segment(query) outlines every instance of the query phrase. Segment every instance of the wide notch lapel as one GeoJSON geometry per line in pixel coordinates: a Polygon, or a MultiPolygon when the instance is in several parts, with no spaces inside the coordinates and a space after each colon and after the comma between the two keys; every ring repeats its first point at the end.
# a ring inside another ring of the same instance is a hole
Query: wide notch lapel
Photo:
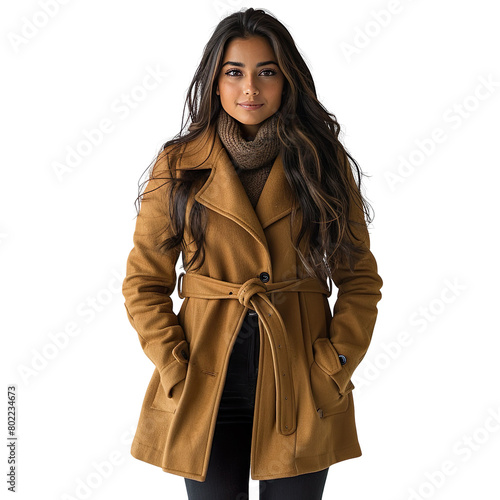
{"type": "Polygon", "coordinates": [[[202,145],[199,139],[187,144],[185,152],[187,156],[186,160],[181,159],[179,168],[194,168],[197,162],[203,164],[198,168],[211,168],[210,176],[195,196],[195,200],[222,215],[232,220],[252,235],[267,251],[268,249],[264,228],[285,216],[291,211],[292,192],[284,173],[281,154],[276,157],[255,209],[252,205],[227,152],[214,128],[208,139],[202,145]],[[190,154],[191,149],[196,153],[190,154]]]}
{"type": "Polygon", "coordinates": [[[195,196],[195,200],[203,204],[209,208],[232,220],[248,232],[268,251],[267,242],[262,226],[243,186],[225,149],[219,147],[212,165],[212,171],[209,177],[205,183],[195,196]]]}

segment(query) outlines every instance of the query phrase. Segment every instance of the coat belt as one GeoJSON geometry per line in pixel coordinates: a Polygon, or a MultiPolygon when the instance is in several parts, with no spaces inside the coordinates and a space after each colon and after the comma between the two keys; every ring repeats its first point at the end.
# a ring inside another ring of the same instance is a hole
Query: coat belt
{"type": "Polygon", "coordinates": [[[233,283],[190,272],[182,272],[178,280],[178,293],[180,298],[189,297],[208,299],[237,299],[244,307],[255,310],[263,325],[271,346],[275,378],[276,396],[277,431],[284,435],[292,434],[296,429],[296,411],[295,396],[287,332],[281,315],[266,295],[267,293],[288,292],[316,292],[331,296],[331,290],[324,287],[319,280],[311,277],[272,283],[263,283],[258,277],[249,279],[243,283],[233,283]],[[182,277],[182,290],[179,284],[182,277]]]}

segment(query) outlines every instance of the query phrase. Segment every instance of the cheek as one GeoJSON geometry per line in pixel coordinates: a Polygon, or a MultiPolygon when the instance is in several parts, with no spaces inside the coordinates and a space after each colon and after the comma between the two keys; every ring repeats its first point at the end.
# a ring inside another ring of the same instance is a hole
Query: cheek
{"type": "Polygon", "coordinates": [[[277,84],[275,85],[274,85],[269,89],[269,93],[272,98],[273,101],[279,101],[281,100],[283,87],[281,85],[277,84]]]}
{"type": "Polygon", "coordinates": [[[267,86],[267,90],[271,95],[276,96],[280,96],[282,92],[283,88],[283,84],[282,81],[278,81],[274,80],[276,81],[269,82],[267,86]]]}
{"type": "Polygon", "coordinates": [[[226,80],[224,80],[219,83],[219,92],[223,95],[229,96],[235,93],[236,87],[234,84],[232,84],[226,80]]]}

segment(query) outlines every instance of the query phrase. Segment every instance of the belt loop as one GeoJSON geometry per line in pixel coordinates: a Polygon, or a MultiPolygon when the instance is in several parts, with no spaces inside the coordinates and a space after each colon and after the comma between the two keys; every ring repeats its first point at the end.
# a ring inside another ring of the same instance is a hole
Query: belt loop
{"type": "Polygon", "coordinates": [[[182,293],[181,287],[181,283],[180,282],[182,278],[183,278],[186,273],[185,272],[181,272],[178,278],[177,285],[178,290],[178,294],[180,298],[185,298],[185,297],[182,293]]]}

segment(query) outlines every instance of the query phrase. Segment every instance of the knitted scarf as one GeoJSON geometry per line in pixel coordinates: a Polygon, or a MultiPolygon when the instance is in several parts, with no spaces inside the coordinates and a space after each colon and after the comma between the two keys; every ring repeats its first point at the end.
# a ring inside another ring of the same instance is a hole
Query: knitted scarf
{"type": "Polygon", "coordinates": [[[275,113],[262,122],[258,131],[255,137],[252,141],[246,141],[243,137],[239,122],[221,108],[217,122],[217,131],[237,171],[244,170],[256,169],[273,163],[280,150],[280,142],[276,132],[277,122],[277,114],[275,113]]]}

